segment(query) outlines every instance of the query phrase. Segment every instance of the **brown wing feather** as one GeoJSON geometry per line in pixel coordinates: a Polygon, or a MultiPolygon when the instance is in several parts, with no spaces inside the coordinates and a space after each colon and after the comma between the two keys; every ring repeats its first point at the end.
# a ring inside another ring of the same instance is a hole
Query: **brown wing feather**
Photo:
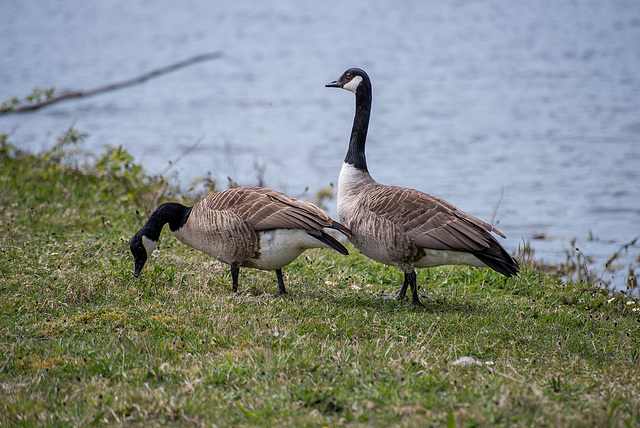
{"type": "Polygon", "coordinates": [[[488,232],[492,231],[503,237],[505,236],[489,224],[470,215],[460,210],[453,205],[437,197],[412,189],[376,184],[363,189],[361,194],[366,195],[366,203],[369,210],[384,217],[398,226],[418,245],[424,248],[443,250],[476,251],[486,248],[490,245],[491,237],[488,232]]]}
{"type": "Polygon", "coordinates": [[[255,258],[259,256],[259,237],[255,230],[241,218],[232,212],[209,209],[202,201],[193,207],[189,222],[183,227],[190,230],[186,237],[188,245],[198,249],[213,257],[233,266],[240,266],[245,259],[255,258]]]}
{"type": "Polygon", "coordinates": [[[204,199],[208,209],[233,212],[249,224],[257,231],[284,228],[294,229],[317,230],[327,227],[337,229],[346,234],[350,234],[349,230],[335,221],[323,210],[310,203],[293,198],[281,192],[272,189],[257,187],[240,187],[219,192],[209,195],[204,199]]]}

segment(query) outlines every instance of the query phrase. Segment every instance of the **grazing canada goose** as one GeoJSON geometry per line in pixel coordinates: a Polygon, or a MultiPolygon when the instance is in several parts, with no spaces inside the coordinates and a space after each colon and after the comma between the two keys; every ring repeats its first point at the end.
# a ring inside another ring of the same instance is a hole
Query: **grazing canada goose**
{"type": "Polygon", "coordinates": [[[240,187],[214,193],[197,202],[192,208],[176,203],[166,203],[159,206],[151,215],[147,222],[132,238],[130,248],[135,261],[134,276],[139,275],[148,257],[156,248],[162,228],[167,222],[175,237],[184,243],[230,265],[234,292],[237,292],[239,267],[248,267],[266,270],[275,270],[278,282],[278,294],[286,293],[281,269],[293,261],[305,250],[311,248],[331,248],[347,256],[347,249],[322,229],[326,227],[338,230],[348,236],[351,231],[331,218],[329,214],[312,204],[294,198],[275,190],[257,187],[240,187]]]}
{"type": "Polygon", "coordinates": [[[404,273],[404,282],[396,299],[404,299],[407,287],[411,287],[413,304],[420,304],[417,292],[416,276],[414,267],[432,267],[442,265],[466,265],[491,268],[508,277],[515,275],[519,272],[518,262],[512,258],[489,232],[494,232],[504,238],[503,234],[491,225],[465,213],[446,201],[417,190],[379,184],[369,175],[365,155],[365,146],[371,108],[372,94],[370,79],[362,69],[352,68],[343,73],[339,80],[330,83],[325,86],[342,88],[354,93],[356,97],[356,110],[348,149],[338,180],[337,204],[339,221],[351,230],[352,234],[349,239],[362,253],[376,261],[400,268],[404,273]]]}

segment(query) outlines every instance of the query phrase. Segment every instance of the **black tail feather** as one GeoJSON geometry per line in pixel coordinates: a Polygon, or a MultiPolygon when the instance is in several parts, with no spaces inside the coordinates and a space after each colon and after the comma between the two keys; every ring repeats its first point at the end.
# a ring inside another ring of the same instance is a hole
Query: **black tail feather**
{"type": "Polygon", "coordinates": [[[334,221],[333,221],[332,225],[328,227],[338,230],[347,236],[350,237],[352,236],[352,233],[350,229],[338,222],[334,221]]]}
{"type": "Polygon", "coordinates": [[[519,263],[510,255],[504,249],[492,236],[490,246],[484,249],[473,253],[477,258],[490,268],[508,277],[511,277],[517,275],[519,271],[519,263]]]}
{"type": "Polygon", "coordinates": [[[344,255],[348,255],[349,253],[347,249],[343,245],[330,235],[320,230],[318,234],[314,233],[307,233],[311,236],[326,244],[326,245],[344,255]]]}

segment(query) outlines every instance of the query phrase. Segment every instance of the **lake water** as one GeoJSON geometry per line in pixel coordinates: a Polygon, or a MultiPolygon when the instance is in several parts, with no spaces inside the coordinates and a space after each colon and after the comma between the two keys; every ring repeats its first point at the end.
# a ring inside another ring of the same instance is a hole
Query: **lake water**
{"type": "MultiPolygon", "coordinates": [[[[63,89],[86,89],[124,80],[201,53],[221,51],[220,59],[194,65],[129,88],[84,99],[64,102],[33,113],[0,116],[0,130],[26,151],[49,147],[71,125],[89,134],[87,148],[99,152],[103,144],[122,145],[153,174],[161,171],[199,140],[198,146],[168,172],[185,187],[196,177],[210,174],[224,184],[228,176],[243,184],[256,183],[256,165],[264,169],[265,184],[299,197],[336,182],[347,146],[354,109],[353,94],[323,87],[351,66],[363,67],[373,80],[374,98],[367,150],[370,173],[380,182],[416,188],[444,198],[466,211],[497,225],[508,237],[503,243],[509,251],[530,242],[537,258],[550,262],[563,261],[574,237],[582,251],[595,259],[593,269],[602,272],[601,264],[621,246],[640,234],[640,1],[632,0],[534,1],[409,0],[402,2],[371,0],[304,2],[297,0],[259,1],[77,1],[4,0],[0,8],[0,100],[29,94],[35,86],[63,89]]],[[[625,266],[638,257],[638,245],[620,261],[625,266]]],[[[624,285],[624,271],[613,279],[617,286],[624,285]]],[[[328,209],[335,215],[335,202],[328,209]]]]}

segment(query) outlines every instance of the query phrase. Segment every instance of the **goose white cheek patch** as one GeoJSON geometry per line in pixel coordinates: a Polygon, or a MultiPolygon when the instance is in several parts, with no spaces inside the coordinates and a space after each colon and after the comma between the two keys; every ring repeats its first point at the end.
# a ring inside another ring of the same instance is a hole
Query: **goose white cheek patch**
{"type": "Polygon", "coordinates": [[[343,86],[343,88],[354,93],[356,93],[356,91],[360,83],[362,82],[363,78],[360,76],[355,76],[353,79],[343,86]]]}
{"type": "Polygon", "coordinates": [[[142,242],[148,255],[150,256],[156,248],[157,246],[157,241],[154,241],[150,239],[145,236],[142,236],[142,242]]]}

